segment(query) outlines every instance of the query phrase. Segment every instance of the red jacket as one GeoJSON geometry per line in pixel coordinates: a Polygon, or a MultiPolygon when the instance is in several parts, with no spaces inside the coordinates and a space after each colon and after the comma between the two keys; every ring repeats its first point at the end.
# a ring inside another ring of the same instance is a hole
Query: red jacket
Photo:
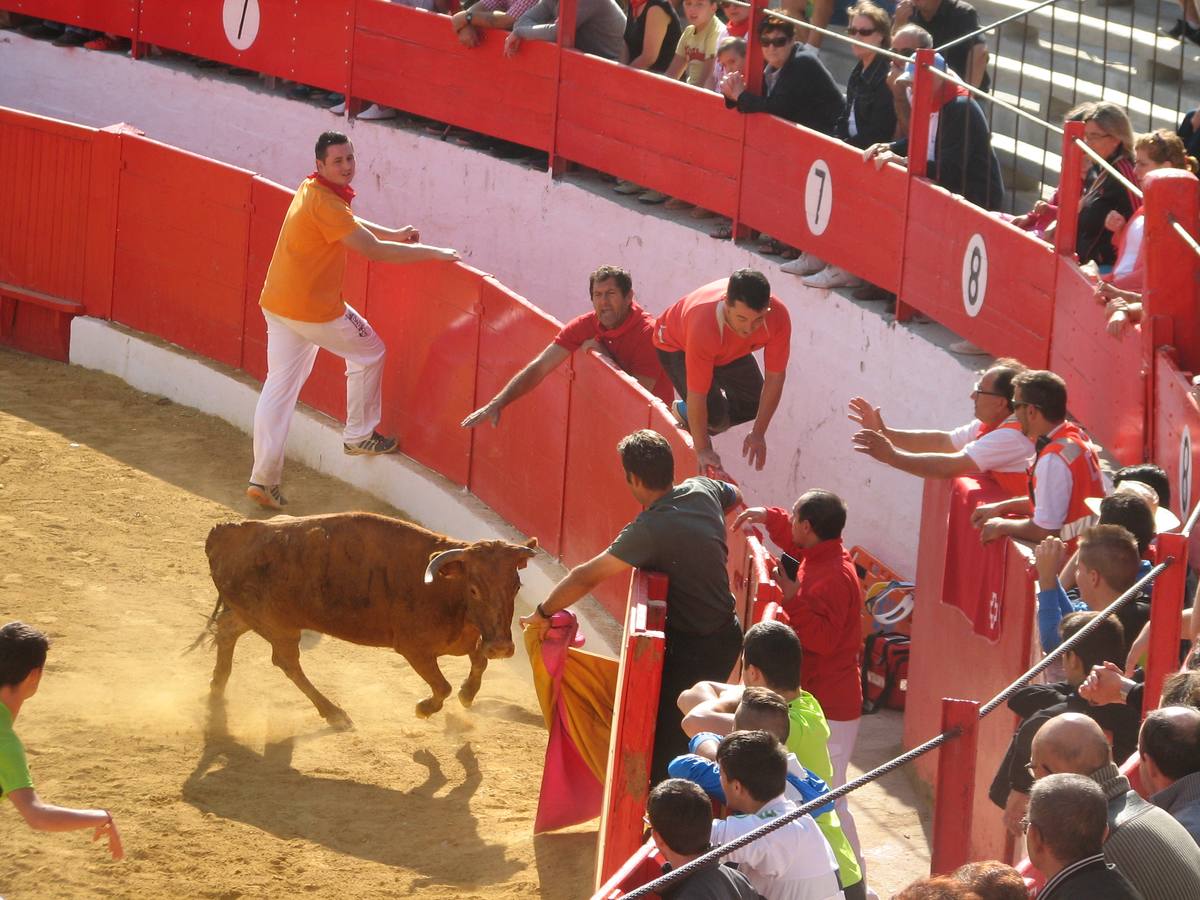
{"type": "Polygon", "coordinates": [[[801,672],[801,687],[816,696],[828,720],[849,721],[860,718],[862,705],[861,674],[861,612],[864,600],[857,572],[840,539],[823,541],[806,550],[796,547],[792,540],[790,514],[780,508],[769,508],[766,525],[771,541],[800,561],[797,595],[783,606],[804,650],[801,672]]]}

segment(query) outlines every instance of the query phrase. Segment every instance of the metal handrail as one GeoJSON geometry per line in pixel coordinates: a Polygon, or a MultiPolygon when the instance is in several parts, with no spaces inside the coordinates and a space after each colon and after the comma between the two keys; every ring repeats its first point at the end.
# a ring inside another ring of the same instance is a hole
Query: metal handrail
{"type": "Polygon", "coordinates": [[[1104,158],[1095,151],[1082,140],[1077,138],[1074,143],[1089,156],[1103,169],[1130,192],[1140,199],[1143,199],[1143,192],[1123,175],[1104,158]]]}
{"type": "MultiPolygon", "coordinates": [[[[852,38],[844,34],[813,25],[805,21],[796,19],[772,10],[763,10],[764,15],[772,19],[790,22],[795,26],[819,33],[865,49],[899,62],[906,63],[910,62],[911,58],[894,52],[888,49],[852,38]]],[[[753,4],[739,0],[722,0],[723,3],[744,8],[751,8],[753,4]]]]}
{"type": "MultiPolygon", "coordinates": [[[[1181,533],[1185,538],[1189,538],[1198,522],[1200,522],[1200,502],[1199,500],[1192,510],[1186,522],[1181,531],[1181,533]]],[[[1185,239],[1196,253],[1200,255],[1200,245],[1190,235],[1186,235],[1185,239]]],[[[1172,215],[1167,216],[1175,228],[1183,228],[1172,215]]]]}
{"type": "MultiPolygon", "coordinates": [[[[1200,243],[1192,235],[1174,215],[1168,214],[1165,220],[1171,223],[1171,228],[1182,238],[1184,243],[1191,247],[1196,256],[1200,256],[1200,243]]],[[[1192,528],[1196,522],[1196,518],[1200,517],[1200,502],[1188,518],[1188,526],[1183,534],[1192,534],[1192,528]]]]}
{"type": "Polygon", "coordinates": [[[954,39],[935,49],[939,53],[948,48],[986,33],[1016,19],[1029,15],[1046,6],[1060,2],[1060,0],[1041,0],[1043,1],[1027,9],[1016,12],[987,26],[983,26],[972,32],[954,39]]]}
{"type": "Polygon", "coordinates": [[[985,91],[967,84],[953,72],[941,70],[933,67],[927,68],[931,73],[948,81],[964,89],[974,96],[981,98],[1042,126],[1051,131],[1060,135],[1064,133],[1063,129],[1043,120],[1011,103],[1000,99],[985,91]]]}

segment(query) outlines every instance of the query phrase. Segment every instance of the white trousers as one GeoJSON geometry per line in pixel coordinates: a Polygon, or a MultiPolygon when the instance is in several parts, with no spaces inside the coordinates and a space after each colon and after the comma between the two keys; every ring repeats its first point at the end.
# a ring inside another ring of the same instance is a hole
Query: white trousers
{"type": "MultiPolygon", "coordinates": [[[[829,787],[836,788],[845,784],[848,767],[856,741],[861,718],[848,721],[828,720],[830,735],[828,745],[833,771],[833,782],[829,787]]],[[[843,831],[862,867],[863,860],[859,838],[854,820],[848,806],[847,797],[843,797],[835,801],[835,808],[843,831]]]]}
{"type": "Polygon", "coordinates": [[[366,320],[347,304],[343,316],[327,322],[313,323],[284,318],[263,310],[267,325],[267,352],[268,372],[255,410],[253,434],[254,464],[250,481],[265,485],[281,483],[287,437],[299,394],[312,369],[319,349],[324,349],[346,360],[347,396],[347,420],[342,439],[347,443],[356,443],[372,435],[381,418],[381,387],[385,346],[366,320]]]}

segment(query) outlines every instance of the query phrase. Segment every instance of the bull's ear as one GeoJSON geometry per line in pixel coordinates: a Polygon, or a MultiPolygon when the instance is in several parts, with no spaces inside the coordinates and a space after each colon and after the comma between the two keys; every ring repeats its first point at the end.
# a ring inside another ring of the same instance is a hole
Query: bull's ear
{"type": "Polygon", "coordinates": [[[538,546],[538,540],[536,537],[532,537],[525,542],[524,546],[529,549],[536,550],[538,546]]]}
{"type": "Polygon", "coordinates": [[[536,553],[538,542],[536,537],[532,537],[523,545],[524,551],[518,556],[517,567],[519,570],[527,567],[529,561],[536,553]]]}

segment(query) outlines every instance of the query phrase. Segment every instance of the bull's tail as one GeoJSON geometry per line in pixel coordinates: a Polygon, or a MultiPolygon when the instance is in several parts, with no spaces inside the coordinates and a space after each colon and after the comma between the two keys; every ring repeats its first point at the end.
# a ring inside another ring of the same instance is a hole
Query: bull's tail
{"type": "Polygon", "coordinates": [[[213,646],[215,642],[217,626],[217,619],[224,605],[223,597],[218,593],[217,601],[212,612],[206,621],[203,631],[197,637],[180,655],[185,655],[193,651],[207,640],[209,647],[213,646]]]}

